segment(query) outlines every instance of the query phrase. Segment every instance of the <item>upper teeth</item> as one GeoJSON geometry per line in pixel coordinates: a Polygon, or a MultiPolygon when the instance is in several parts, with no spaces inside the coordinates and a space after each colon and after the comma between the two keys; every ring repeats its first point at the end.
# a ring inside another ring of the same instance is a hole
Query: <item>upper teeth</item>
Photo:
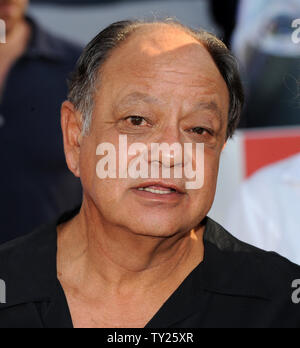
{"type": "Polygon", "coordinates": [[[173,191],[170,189],[168,191],[164,191],[158,190],[147,188],[140,188],[137,190],[150,192],[156,194],[169,194],[173,191]]]}

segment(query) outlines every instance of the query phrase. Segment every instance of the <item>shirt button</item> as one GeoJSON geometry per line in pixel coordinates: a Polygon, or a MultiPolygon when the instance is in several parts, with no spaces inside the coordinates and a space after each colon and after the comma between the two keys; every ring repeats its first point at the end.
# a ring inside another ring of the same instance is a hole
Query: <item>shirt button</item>
{"type": "Polygon", "coordinates": [[[4,117],[0,114],[0,128],[4,126],[5,125],[5,121],[4,117]]]}

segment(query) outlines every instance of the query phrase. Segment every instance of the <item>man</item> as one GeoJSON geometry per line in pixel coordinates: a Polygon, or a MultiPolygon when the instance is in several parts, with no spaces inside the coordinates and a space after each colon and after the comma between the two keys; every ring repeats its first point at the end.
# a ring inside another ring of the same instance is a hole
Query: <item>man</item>
{"type": "Polygon", "coordinates": [[[81,191],[80,182],[71,176],[65,164],[61,132],[59,124],[59,107],[67,95],[66,80],[69,73],[73,68],[80,54],[80,49],[75,46],[49,34],[33,21],[25,16],[28,0],[0,0],[0,19],[6,23],[6,43],[0,44],[0,159],[1,163],[0,182],[0,194],[1,198],[0,209],[0,243],[17,237],[27,233],[40,224],[49,221],[67,209],[71,209],[81,201],[81,191]]]}
{"type": "Polygon", "coordinates": [[[243,184],[229,212],[225,226],[237,237],[246,242],[263,249],[277,252],[295,263],[300,264],[300,245],[299,222],[298,223],[299,211],[300,181],[300,153],[279,163],[274,164],[261,170],[243,184]]]}
{"type": "Polygon", "coordinates": [[[220,40],[205,32],[195,32],[177,23],[167,22],[148,23],[126,21],[113,24],[100,33],[84,50],[70,84],[69,100],[62,105],[62,125],[67,164],[74,175],[80,177],[83,188],[83,202],[81,208],[64,216],[51,226],[43,227],[27,237],[12,242],[0,248],[0,278],[5,282],[7,299],[0,307],[0,327],[115,327],[149,328],[192,327],[300,327],[300,313],[295,290],[291,288],[300,277],[299,268],[276,254],[270,254],[239,242],[217,224],[206,217],[213,203],[216,187],[220,155],[228,137],[232,135],[237,125],[243,102],[242,88],[234,58],[220,40]],[[158,156],[152,156],[157,143],[193,149],[183,156],[179,151],[161,151],[158,156]],[[189,190],[192,170],[200,164],[198,172],[204,174],[204,184],[189,190]],[[146,163],[151,170],[150,179],[144,169],[141,176],[134,176],[146,163]],[[167,179],[166,169],[170,170],[172,176],[167,179]],[[179,175],[181,169],[185,169],[185,175],[179,175]],[[154,173],[158,167],[159,177],[154,173]]]}

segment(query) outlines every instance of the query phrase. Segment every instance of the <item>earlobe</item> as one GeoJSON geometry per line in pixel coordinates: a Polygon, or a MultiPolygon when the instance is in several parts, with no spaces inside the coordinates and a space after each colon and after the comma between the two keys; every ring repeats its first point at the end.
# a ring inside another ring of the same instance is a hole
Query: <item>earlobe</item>
{"type": "Polygon", "coordinates": [[[79,162],[80,156],[81,134],[81,128],[80,115],[71,102],[66,101],[62,104],[61,111],[61,124],[63,135],[64,148],[67,165],[70,170],[76,177],[80,177],[79,162]]]}

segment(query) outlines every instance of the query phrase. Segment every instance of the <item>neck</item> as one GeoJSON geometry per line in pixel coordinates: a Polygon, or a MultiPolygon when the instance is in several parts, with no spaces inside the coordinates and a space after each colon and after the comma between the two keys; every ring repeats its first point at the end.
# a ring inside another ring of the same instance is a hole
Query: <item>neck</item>
{"type": "Polygon", "coordinates": [[[110,294],[115,293],[119,294],[131,290],[145,292],[152,288],[162,288],[171,283],[181,283],[185,278],[203,259],[204,252],[203,241],[204,226],[196,231],[183,233],[167,238],[159,238],[139,235],[123,227],[111,225],[100,216],[96,207],[84,201],[79,215],[69,222],[58,228],[58,267],[59,277],[68,283],[73,283],[71,287],[87,284],[86,279],[93,279],[94,285],[98,283],[102,290],[106,289],[110,294]],[[78,285],[74,285],[74,278],[78,281],[78,285]]]}

